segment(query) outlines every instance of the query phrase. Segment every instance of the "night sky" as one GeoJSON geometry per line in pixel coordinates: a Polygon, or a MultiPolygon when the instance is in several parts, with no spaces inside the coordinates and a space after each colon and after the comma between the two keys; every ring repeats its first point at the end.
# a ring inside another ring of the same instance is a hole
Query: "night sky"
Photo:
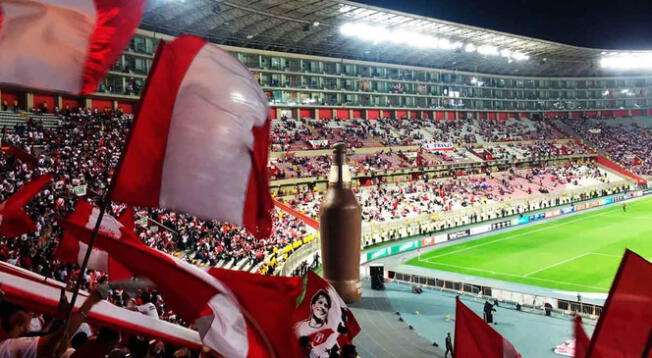
{"type": "Polygon", "coordinates": [[[609,49],[629,49],[652,50],[652,0],[615,0],[611,1],[559,0],[404,0],[354,0],[361,3],[490,29],[578,46],[609,49]]]}

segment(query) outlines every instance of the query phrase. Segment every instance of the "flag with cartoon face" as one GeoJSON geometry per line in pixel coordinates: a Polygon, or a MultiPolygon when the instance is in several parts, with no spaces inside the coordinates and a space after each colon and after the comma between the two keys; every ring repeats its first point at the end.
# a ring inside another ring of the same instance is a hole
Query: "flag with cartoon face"
{"type": "Polygon", "coordinates": [[[340,355],[343,347],[352,343],[353,338],[360,332],[360,327],[349,309],[333,287],[327,281],[310,271],[306,276],[306,287],[304,296],[301,298],[294,315],[294,329],[298,338],[305,336],[309,338],[312,346],[310,357],[317,358],[327,358],[340,355]]]}

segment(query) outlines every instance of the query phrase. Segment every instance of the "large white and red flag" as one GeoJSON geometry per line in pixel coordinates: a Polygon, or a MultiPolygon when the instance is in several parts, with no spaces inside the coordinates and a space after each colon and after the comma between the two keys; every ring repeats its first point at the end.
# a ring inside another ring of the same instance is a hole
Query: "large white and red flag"
{"type": "Polygon", "coordinates": [[[267,100],[260,87],[247,68],[224,50],[195,36],[182,36],[169,43],[161,41],[148,82],[140,102],[140,109],[132,127],[123,162],[119,169],[111,199],[137,206],[162,207],[176,209],[206,219],[216,219],[243,225],[257,237],[268,236],[271,230],[271,211],[273,207],[268,187],[267,162],[269,147],[269,125],[267,100]]]}
{"type": "MultiPolygon", "coordinates": [[[[113,305],[107,301],[103,300],[92,308],[88,315],[88,322],[93,325],[109,327],[119,330],[122,334],[131,334],[150,337],[154,339],[161,339],[172,344],[184,346],[194,349],[201,349],[201,342],[198,333],[188,328],[113,305]]],[[[51,315],[55,315],[62,290],[66,287],[65,283],[59,282],[18,267],[0,261],[0,280],[5,299],[12,302],[18,303],[30,311],[51,315]]],[[[84,300],[77,300],[76,307],[82,306],[84,300]]],[[[89,294],[82,290],[80,296],[86,298],[89,294]]]]}
{"type": "Polygon", "coordinates": [[[511,343],[504,338],[471,310],[461,302],[458,297],[456,301],[455,330],[454,345],[454,358],[475,358],[479,357],[488,358],[520,358],[521,356],[516,350],[511,343]]]}
{"type": "MultiPolygon", "coordinates": [[[[292,329],[292,317],[297,299],[301,294],[303,286],[300,278],[272,277],[214,268],[205,270],[149,247],[129,240],[117,240],[114,235],[108,235],[101,229],[96,240],[97,246],[119,261],[136,276],[147,278],[154,283],[169,307],[183,319],[197,327],[203,343],[224,357],[235,358],[301,358],[298,340],[292,329]]],[[[65,218],[61,222],[65,230],[78,231],[76,235],[86,241],[92,229],[65,218]]]]}
{"type": "Polygon", "coordinates": [[[94,92],[110,67],[127,45],[140,21],[146,0],[1,0],[0,5],[0,74],[0,83],[15,85],[46,90],[79,94],[86,94],[94,92]]]}
{"type": "MultiPolygon", "coordinates": [[[[82,265],[88,246],[85,242],[90,241],[90,232],[78,230],[74,231],[64,230],[59,246],[56,252],[55,257],[60,261],[82,265]],[[82,234],[89,236],[83,239],[75,235],[82,234]]],[[[88,268],[106,273],[112,281],[120,281],[130,279],[133,275],[120,263],[106,252],[96,247],[93,247],[88,262],[88,268]]],[[[133,211],[128,208],[117,220],[109,215],[104,214],[100,227],[100,231],[109,236],[119,239],[131,240],[137,243],[139,242],[138,237],[132,232],[134,222],[133,211]]],[[[92,206],[84,200],[79,200],[76,205],[74,213],[67,218],[69,221],[74,222],[79,226],[83,226],[92,231],[96,223],[99,213],[99,209],[92,206]]]]}
{"type": "Polygon", "coordinates": [[[304,336],[309,338],[312,344],[312,349],[310,357],[327,357],[341,356],[343,347],[352,343],[353,339],[361,330],[360,326],[350,310],[336,291],[327,281],[310,271],[307,275],[306,289],[301,301],[298,305],[293,318],[295,333],[298,337],[304,336]]]}
{"type": "Polygon", "coordinates": [[[652,358],[652,264],[630,250],[626,251],[611,288],[603,310],[594,331],[588,353],[586,358],[598,358],[615,357],[630,358],[652,358]]]}
{"type": "Polygon", "coordinates": [[[35,197],[52,178],[52,175],[43,175],[36,178],[30,182],[25,184],[6,200],[0,204],[0,235],[7,237],[14,237],[22,235],[29,232],[34,232],[37,228],[36,224],[32,219],[25,211],[25,205],[35,197]]]}
{"type": "Polygon", "coordinates": [[[268,236],[271,230],[271,211],[273,206],[268,187],[267,165],[270,123],[266,97],[251,73],[236,59],[215,45],[195,36],[181,36],[170,43],[161,40],[140,104],[140,109],[132,127],[123,162],[118,171],[111,199],[137,206],[162,207],[179,210],[206,219],[215,219],[243,225],[257,237],[268,236]]]}

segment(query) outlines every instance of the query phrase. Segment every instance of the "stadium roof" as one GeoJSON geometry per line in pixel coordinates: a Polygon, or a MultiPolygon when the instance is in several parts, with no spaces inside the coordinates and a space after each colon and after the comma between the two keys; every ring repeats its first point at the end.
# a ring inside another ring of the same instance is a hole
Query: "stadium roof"
{"type": "MultiPolygon", "coordinates": [[[[601,67],[600,59],[610,56],[629,56],[633,51],[622,52],[578,47],[520,36],[341,0],[153,0],[148,2],[141,27],[148,30],[174,35],[186,33],[198,35],[220,44],[277,51],[456,70],[507,75],[553,77],[584,77],[641,74],[630,71],[618,73],[601,67]],[[435,41],[431,46],[424,46],[418,42],[426,37],[435,41]],[[348,34],[341,29],[343,24],[356,25],[348,34]],[[401,30],[395,33],[379,31],[374,35],[375,29],[401,30]],[[402,43],[415,34],[411,44],[402,43]],[[519,54],[520,60],[513,59],[510,54],[519,54]]],[[[638,51],[643,55],[652,57],[651,51],[638,51]]]]}

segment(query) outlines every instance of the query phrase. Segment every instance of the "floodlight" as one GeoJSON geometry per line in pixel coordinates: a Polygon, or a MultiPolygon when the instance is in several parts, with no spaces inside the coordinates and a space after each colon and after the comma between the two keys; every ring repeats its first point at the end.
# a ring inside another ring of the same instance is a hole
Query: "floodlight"
{"type": "MultiPolygon", "coordinates": [[[[341,24],[339,30],[342,35],[349,37],[354,37],[375,44],[386,42],[398,45],[407,45],[413,47],[424,49],[459,50],[463,48],[467,53],[477,52],[482,55],[489,56],[501,56],[508,59],[508,61],[515,60],[520,61],[529,59],[529,56],[523,53],[511,50],[507,48],[499,48],[495,46],[487,44],[480,45],[458,41],[454,41],[448,38],[430,35],[414,31],[404,28],[388,28],[380,26],[354,22],[341,24]]],[[[317,27],[318,22],[312,24],[317,27]]]]}
{"type": "Polygon", "coordinates": [[[652,70],[652,52],[644,53],[624,53],[624,52],[617,55],[605,56],[600,61],[601,66],[605,68],[624,70],[652,70]]]}

